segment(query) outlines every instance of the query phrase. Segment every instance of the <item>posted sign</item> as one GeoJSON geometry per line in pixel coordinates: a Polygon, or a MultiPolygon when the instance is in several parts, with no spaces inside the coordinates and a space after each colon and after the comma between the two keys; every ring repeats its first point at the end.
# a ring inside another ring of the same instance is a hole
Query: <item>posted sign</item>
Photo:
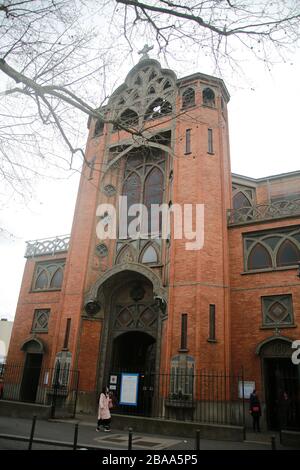
{"type": "Polygon", "coordinates": [[[119,404],[124,405],[137,406],[138,394],[138,382],[139,374],[133,373],[121,373],[121,384],[120,399],[119,404]]]}

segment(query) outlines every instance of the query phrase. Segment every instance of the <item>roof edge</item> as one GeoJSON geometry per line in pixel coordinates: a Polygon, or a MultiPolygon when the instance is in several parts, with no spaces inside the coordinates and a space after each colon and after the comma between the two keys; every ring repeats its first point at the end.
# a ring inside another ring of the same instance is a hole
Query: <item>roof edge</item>
{"type": "Polygon", "coordinates": [[[265,181],[277,179],[294,177],[295,176],[299,176],[300,178],[300,170],[296,170],[298,171],[295,171],[266,176],[266,177],[255,178],[248,176],[243,175],[234,173],[231,174],[232,178],[243,179],[243,180],[255,183],[263,182],[265,181]]]}
{"type": "Polygon", "coordinates": [[[177,85],[180,85],[180,83],[189,80],[193,80],[200,79],[204,80],[213,81],[220,85],[224,93],[227,103],[230,99],[230,95],[228,90],[223,80],[217,77],[206,74],[204,74],[200,72],[197,72],[190,75],[182,77],[177,79],[177,85]]]}

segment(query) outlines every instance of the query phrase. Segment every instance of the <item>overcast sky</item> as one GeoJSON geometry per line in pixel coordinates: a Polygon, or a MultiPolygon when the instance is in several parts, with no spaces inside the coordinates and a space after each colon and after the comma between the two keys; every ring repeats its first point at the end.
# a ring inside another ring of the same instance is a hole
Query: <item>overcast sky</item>
{"type": "MultiPolygon", "coordinates": [[[[274,66],[270,74],[255,62],[242,64],[246,78],[242,79],[228,75],[226,82],[231,98],[228,109],[229,113],[232,172],[254,177],[259,177],[299,170],[299,139],[300,129],[299,122],[300,96],[299,92],[300,72],[300,56],[299,52],[291,58],[289,63],[274,66]]],[[[35,198],[27,207],[12,203],[0,209],[0,223],[14,236],[0,235],[0,284],[1,288],[0,309],[0,317],[14,318],[24,267],[25,240],[37,239],[70,233],[79,180],[79,175],[75,174],[63,180],[50,182],[41,181],[37,186],[35,198]]],[[[176,73],[180,77],[196,72],[212,74],[210,70],[195,61],[191,63],[189,69],[177,67],[176,73]]],[[[131,66],[140,58],[135,54],[132,63],[122,64],[123,75],[119,79],[124,79],[131,66]]],[[[155,59],[155,51],[150,55],[155,59]]]]}

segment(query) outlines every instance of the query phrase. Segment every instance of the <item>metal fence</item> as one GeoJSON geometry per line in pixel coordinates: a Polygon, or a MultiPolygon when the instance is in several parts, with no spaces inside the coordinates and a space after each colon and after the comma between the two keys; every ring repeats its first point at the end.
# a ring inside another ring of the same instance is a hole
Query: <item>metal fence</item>
{"type": "Polygon", "coordinates": [[[2,399],[32,403],[51,406],[51,417],[74,417],[75,415],[78,390],[79,374],[79,370],[72,370],[68,367],[59,368],[59,366],[54,368],[28,367],[18,364],[7,364],[0,366],[0,377],[2,380],[2,399]]]}
{"type": "Polygon", "coordinates": [[[109,385],[116,401],[112,412],[155,417],[159,418],[202,423],[244,425],[245,407],[245,402],[243,394],[243,377],[242,373],[234,375],[222,372],[202,370],[196,374],[191,370],[183,371],[175,370],[168,374],[138,373],[136,400],[134,405],[123,404],[124,400],[122,396],[122,376],[124,372],[115,371],[111,372],[110,377],[115,377],[113,386],[109,385]]]}

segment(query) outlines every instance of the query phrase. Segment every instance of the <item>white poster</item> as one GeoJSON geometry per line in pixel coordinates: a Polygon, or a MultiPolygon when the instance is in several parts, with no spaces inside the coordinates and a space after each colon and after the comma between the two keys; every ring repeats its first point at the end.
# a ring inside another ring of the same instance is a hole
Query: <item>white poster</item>
{"type": "Polygon", "coordinates": [[[243,383],[244,385],[244,397],[245,399],[249,399],[251,394],[255,388],[255,382],[253,381],[239,381],[239,398],[243,398],[243,383]]]}
{"type": "Polygon", "coordinates": [[[137,406],[138,392],[138,378],[139,374],[129,373],[122,373],[121,378],[121,386],[120,399],[119,403],[122,405],[126,405],[137,406]]]}

